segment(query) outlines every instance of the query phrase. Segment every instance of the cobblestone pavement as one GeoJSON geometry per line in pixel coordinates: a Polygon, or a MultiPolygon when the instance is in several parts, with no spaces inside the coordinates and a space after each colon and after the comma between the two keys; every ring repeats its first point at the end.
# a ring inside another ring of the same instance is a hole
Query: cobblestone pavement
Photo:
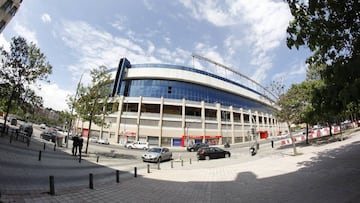
{"type": "Polygon", "coordinates": [[[14,140],[10,145],[9,136],[0,136],[0,202],[360,202],[360,132],[354,132],[343,141],[339,141],[323,144],[299,147],[300,156],[292,156],[292,148],[276,148],[262,154],[261,148],[258,155],[252,157],[247,153],[239,153],[228,159],[222,159],[206,161],[185,160],[182,162],[176,158],[171,162],[161,163],[160,168],[155,164],[149,164],[149,172],[147,165],[136,160],[122,163],[118,159],[104,158],[97,164],[95,156],[85,156],[81,163],[74,157],[69,154],[70,149],[58,148],[54,151],[52,144],[47,143],[44,151],[42,142],[34,138],[28,148],[25,143],[14,140]],[[54,175],[54,195],[50,195],[49,176],[54,175]],[[89,188],[89,173],[93,173],[93,189],[89,188]],[[116,170],[119,170],[119,183],[116,182],[116,170]],[[39,154],[42,150],[41,160],[39,162],[39,154]],[[134,167],[137,167],[136,178],[134,167]]]}

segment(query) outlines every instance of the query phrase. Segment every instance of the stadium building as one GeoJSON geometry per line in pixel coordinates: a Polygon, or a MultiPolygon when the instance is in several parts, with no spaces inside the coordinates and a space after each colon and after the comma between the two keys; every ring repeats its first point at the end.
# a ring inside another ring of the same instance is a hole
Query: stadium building
{"type": "MultiPolygon", "coordinates": [[[[147,141],[150,145],[165,146],[186,146],[191,143],[202,142],[211,144],[238,143],[250,142],[256,139],[263,139],[276,134],[280,128],[274,116],[275,107],[273,102],[268,96],[237,82],[218,75],[194,68],[177,65],[159,64],[132,64],[125,58],[121,58],[118,68],[111,69],[115,76],[110,105],[114,110],[103,119],[105,119],[107,126],[95,126],[91,128],[91,136],[107,139],[112,143],[123,144],[128,141],[147,141]],[[256,131],[255,135],[250,132],[256,131]]],[[[76,129],[80,131],[85,137],[88,133],[88,122],[79,120],[75,124],[76,129]]],[[[249,80],[246,76],[240,75],[249,80]]]]}

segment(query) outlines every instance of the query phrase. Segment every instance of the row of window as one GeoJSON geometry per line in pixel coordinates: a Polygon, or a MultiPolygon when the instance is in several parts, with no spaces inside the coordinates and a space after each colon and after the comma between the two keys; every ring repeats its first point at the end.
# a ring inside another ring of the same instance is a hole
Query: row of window
{"type": "Polygon", "coordinates": [[[121,88],[119,94],[128,97],[140,97],[138,96],[148,97],[161,98],[160,97],[172,99],[183,99],[200,102],[203,101],[206,103],[219,103],[225,106],[232,106],[238,108],[250,109],[254,111],[258,111],[268,113],[272,113],[273,109],[265,105],[253,100],[237,95],[222,91],[222,90],[212,88],[196,84],[179,81],[159,80],[126,80],[122,82],[121,88]]]}
{"type": "MultiPolygon", "coordinates": [[[[168,105],[163,105],[163,112],[164,116],[176,117],[181,118],[182,116],[182,106],[168,105]]],[[[143,116],[143,114],[160,114],[160,104],[148,104],[142,103],[140,112],[143,116]]],[[[185,116],[188,117],[196,118],[200,119],[201,115],[201,108],[191,107],[185,106],[185,116]]],[[[122,107],[122,112],[129,112],[138,113],[138,103],[124,103],[122,107]]],[[[205,120],[216,120],[217,116],[217,109],[205,109],[205,120]]],[[[259,116],[257,121],[261,124],[275,124],[275,119],[263,116],[259,116]]],[[[255,122],[256,120],[256,116],[252,114],[252,119],[249,114],[245,113],[243,115],[244,123],[255,122]]],[[[221,114],[221,120],[230,122],[230,117],[231,112],[227,111],[221,111],[220,116],[221,114]]],[[[113,112],[117,111],[119,103],[109,103],[107,107],[108,111],[112,111],[113,112]]],[[[241,122],[241,113],[233,112],[233,116],[234,122],[241,122]]]]}

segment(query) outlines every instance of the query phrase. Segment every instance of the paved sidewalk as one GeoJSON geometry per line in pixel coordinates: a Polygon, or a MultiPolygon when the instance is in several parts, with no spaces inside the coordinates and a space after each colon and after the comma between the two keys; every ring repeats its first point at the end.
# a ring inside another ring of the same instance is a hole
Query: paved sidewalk
{"type": "MultiPolygon", "coordinates": [[[[292,157],[292,148],[279,149],[267,156],[255,159],[248,159],[235,158],[204,161],[193,161],[191,166],[188,162],[181,167],[179,162],[174,162],[174,168],[168,165],[161,165],[161,169],[157,170],[153,165],[149,174],[146,168],[139,168],[137,179],[132,172],[120,175],[120,183],[109,181],[102,183],[94,182],[94,189],[89,189],[88,184],[84,183],[84,187],[80,188],[56,191],[54,196],[47,193],[8,194],[2,193],[0,201],[5,202],[360,202],[360,132],[356,132],[343,141],[297,148],[302,155],[292,157]]],[[[61,158],[56,160],[67,160],[67,167],[74,167],[74,163],[66,159],[59,151],[61,158]]],[[[6,150],[1,150],[1,161],[6,161],[6,150]]],[[[27,162],[20,155],[10,159],[27,162]]],[[[86,167],[96,167],[90,161],[86,167]]],[[[5,148],[5,144],[1,142],[0,149],[5,148]]],[[[2,192],[6,186],[0,183],[2,192]]],[[[114,170],[106,167],[100,170],[114,170]]],[[[0,181],[3,175],[0,170],[0,181]]],[[[53,163],[55,168],[59,166],[53,163]]],[[[24,143],[16,143],[20,145],[24,143]]]]}

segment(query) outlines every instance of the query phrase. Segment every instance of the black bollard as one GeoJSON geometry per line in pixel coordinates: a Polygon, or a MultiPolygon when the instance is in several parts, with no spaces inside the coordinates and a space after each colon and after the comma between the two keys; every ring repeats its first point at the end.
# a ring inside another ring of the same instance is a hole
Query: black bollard
{"type": "Polygon", "coordinates": [[[136,179],[137,175],[137,167],[134,167],[134,176],[136,179]]]}
{"type": "Polygon", "coordinates": [[[274,142],[275,141],[271,140],[271,145],[273,149],[274,147],[274,142]]]}
{"type": "Polygon", "coordinates": [[[173,168],[173,161],[171,159],[171,168],[173,168]]]}
{"type": "Polygon", "coordinates": [[[260,144],[258,142],[256,145],[256,149],[259,150],[259,148],[260,144]]]}
{"type": "Polygon", "coordinates": [[[54,176],[50,176],[49,178],[50,186],[50,190],[49,194],[51,195],[55,195],[54,179],[54,176]]]}
{"type": "Polygon", "coordinates": [[[181,160],[181,166],[183,166],[183,160],[181,160]]]}
{"type": "Polygon", "coordinates": [[[192,164],[192,161],[190,157],[189,162],[189,164],[192,164]]]}
{"type": "Polygon", "coordinates": [[[147,164],[147,173],[150,173],[150,164],[147,164]]]}
{"type": "Polygon", "coordinates": [[[79,159],[79,163],[81,163],[82,155],[80,151],[79,159]]]}
{"type": "Polygon", "coordinates": [[[116,182],[119,183],[119,170],[116,170],[116,182]]]}
{"type": "Polygon", "coordinates": [[[42,151],[40,149],[39,153],[38,160],[41,161],[41,157],[42,151]]]}
{"type": "Polygon", "coordinates": [[[89,175],[89,188],[92,189],[93,189],[93,175],[91,172],[89,175]]]}
{"type": "Polygon", "coordinates": [[[54,149],[52,150],[56,151],[56,144],[54,144],[54,149]]]}
{"type": "Polygon", "coordinates": [[[97,156],[97,158],[96,162],[98,163],[99,159],[99,156],[97,156]]]}
{"type": "Polygon", "coordinates": [[[43,149],[45,152],[45,148],[46,144],[44,142],[43,144],[43,149]]]}

